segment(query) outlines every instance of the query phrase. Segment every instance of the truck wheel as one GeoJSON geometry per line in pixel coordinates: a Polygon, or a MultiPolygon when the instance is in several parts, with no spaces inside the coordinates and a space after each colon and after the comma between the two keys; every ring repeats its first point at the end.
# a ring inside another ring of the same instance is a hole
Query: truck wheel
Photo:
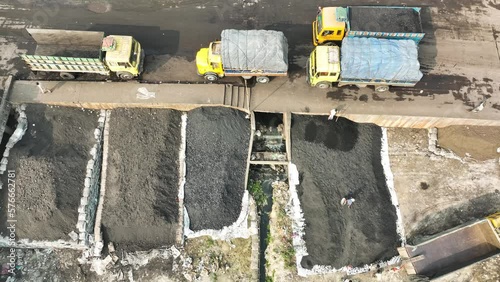
{"type": "Polygon", "coordinates": [[[389,90],[389,86],[376,86],[375,89],[376,92],[385,92],[389,90]]]}
{"type": "Polygon", "coordinates": [[[316,87],[322,89],[326,89],[330,87],[330,83],[326,82],[318,82],[316,85],[316,87]]]}
{"type": "Polygon", "coordinates": [[[74,75],[70,73],[62,72],[61,74],[60,72],[60,77],[65,80],[71,80],[75,79],[75,75],[74,75]]]}
{"type": "Polygon", "coordinates": [[[123,80],[129,80],[134,78],[133,74],[132,74],[128,72],[119,72],[118,75],[119,78],[123,80]]]}
{"type": "Polygon", "coordinates": [[[204,75],[205,80],[209,82],[214,82],[218,80],[218,76],[216,74],[212,73],[208,73],[204,75]]]}
{"type": "Polygon", "coordinates": [[[269,83],[270,80],[269,77],[264,76],[260,76],[256,78],[256,81],[259,83],[264,84],[269,83]]]}

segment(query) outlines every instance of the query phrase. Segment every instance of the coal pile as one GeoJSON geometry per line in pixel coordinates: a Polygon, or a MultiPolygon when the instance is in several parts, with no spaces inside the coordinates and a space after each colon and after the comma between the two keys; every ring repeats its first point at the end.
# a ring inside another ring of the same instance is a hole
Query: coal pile
{"type": "Polygon", "coordinates": [[[291,133],[292,143],[292,162],[297,165],[301,183],[297,188],[306,223],[304,238],[309,255],[302,259],[302,266],[309,269],[316,265],[328,265],[338,268],[349,265],[358,266],[388,259],[397,254],[398,238],[396,230],[396,211],[391,202],[381,162],[381,128],[371,124],[358,124],[343,118],[331,121],[325,117],[293,115],[291,133]],[[355,201],[351,208],[341,205],[341,199],[350,194],[354,197],[355,201]]]}
{"type": "Polygon", "coordinates": [[[350,22],[352,31],[388,32],[389,33],[400,32],[423,33],[419,13],[412,9],[380,7],[350,7],[350,22]]]}
{"type": "Polygon", "coordinates": [[[185,198],[184,202],[190,218],[190,229],[196,231],[207,229],[221,229],[225,226],[229,226],[236,221],[241,211],[241,205],[245,184],[245,173],[249,147],[250,129],[250,122],[245,117],[246,113],[234,109],[218,107],[208,107],[193,110],[189,112],[187,122],[186,143],[186,171],[185,198]]]}
{"type": "Polygon", "coordinates": [[[114,242],[118,248],[125,249],[130,251],[145,250],[175,244],[175,235],[178,224],[179,153],[181,138],[181,112],[172,110],[146,109],[118,109],[111,112],[109,127],[109,150],[105,198],[102,219],[104,239],[114,242]]]}
{"type": "MultiPolygon", "coordinates": [[[[91,159],[90,150],[95,145],[94,131],[98,125],[98,112],[76,108],[58,107],[29,104],[26,109],[28,124],[26,133],[10,152],[7,169],[15,172],[15,179],[16,235],[17,239],[46,240],[51,241],[60,240],[70,240],[69,233],[75,230],[78,218],[78,208],[84,186],[87,162],[91,159]]],[[[1,204],[2,236],[6,235],[7,182],[7,171],[2,177],[3,184],[1,204]]]]}

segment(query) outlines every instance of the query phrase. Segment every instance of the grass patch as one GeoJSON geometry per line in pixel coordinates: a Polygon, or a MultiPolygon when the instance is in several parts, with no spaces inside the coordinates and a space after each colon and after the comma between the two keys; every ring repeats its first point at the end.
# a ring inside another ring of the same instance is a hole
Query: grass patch
{"type": "Polygon", "coordinates": [[[283,241],[284,245],[282,250],[280,252],[283,258],[285,265],[285,267],[289,268],[293,268],[295,265],[295,250],[293,246],[292,239],[290,238],[283,237],[283,241]]]}
{"type": "Polygon", "coordinates": [[[259,209],[259,212],[267,203],[267,195],[264,193],[261,181],[258,181],[250,180],[248,186],[249,193],[251,194],[255,201],[258,209],[259,209]]]}

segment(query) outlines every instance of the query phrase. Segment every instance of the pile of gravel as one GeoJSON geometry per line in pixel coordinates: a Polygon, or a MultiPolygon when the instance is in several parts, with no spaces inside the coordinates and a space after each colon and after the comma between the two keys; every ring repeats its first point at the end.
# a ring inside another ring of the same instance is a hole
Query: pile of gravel
{"type": "Polygon", "coordinates": [[[358,124],[340,117],[337,121],[329,121],[326,117],[294,115],[291,128],[292,146],[292,162],[297,165],[301,182],[298,188],[299,197],[304,214],[306,226],[304,238],[309,255],[303,258],[301,265],[309,269],[316,265],[328,265],[338,268],[349,265],[358,266],[388,259],[397,254],[398,238],[396,230],[396,208],[392,205],[381,162],[381,128],[371,124],[358,124]],[[351,209],[340,204],[342,198],[350,193],[356,199],[351,209]]]}
{"type": "Polygon", "coordinates": [[[247,160],[250,134],[250,123],[243,112],[229,108],[215,107],[193,109],[189,112],[187,122],[186,171],[185,198],[184,202],[190,218],[190,229],[196,231],[207,229],[219,230],[234,223],[240,214],[242,198],[244,193],[246,164],[247,160]]]}

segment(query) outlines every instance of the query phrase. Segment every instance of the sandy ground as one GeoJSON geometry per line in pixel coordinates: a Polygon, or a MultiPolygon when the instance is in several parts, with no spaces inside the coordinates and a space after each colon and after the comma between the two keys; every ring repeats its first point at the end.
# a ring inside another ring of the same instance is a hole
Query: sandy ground
{"type": "Polygon", "coordinates": [[[311,268],[315,265],[331,265],[337,268],[349,265],[356,267],[388,259],[396,255],[396,248],[398,244],[398,237],[396,231],[396,210],[392,204],[386,183],[381,161],[381,128],[370,124],[357,124],[342,118],[337,121],[330,121],[325,117],[293,115],[292,120],[292,162],[297,165],[301,181],[298,190],[306,225],[304,238],[309,256],[304,257],[301,263],[304,268],[311,268]],[[351,208],[340,205],[340,200],[350,194],[357,200],[351,208]]]}
{"type": "Polygon", "coordinates": [[[245,113],[234,109],[206,107],[193,110],[188,113],[186,136],[186,165],[185,204],[190,220],[190,229],[195,231],[205,229],[221,229],[234,223],[237,219],[241,211],[241,205],[245,184],[245,175],[250,133],[250,121],[245,118],[245,113]]]}
{"type": "MultiPolygon", "coordinates": [[[[423,236],[431,235],[451,228],[467,221],[483,217],[496,211],[500,210],[500,172],[497,159],[480,162],[473,160],[463,161],[436,156],[428,151],[428,141],[427,130],[401,129],[388,129],[389,149],[391,168],[394,175],[394,182],[400,205],[406,234],[410,241],[419,242],[423,236]]],[[[465,136],[459,133],[446,137],[451,140],[463,140],[465,136]]],[[[490,145],[481,148],[481,154],[487,154],[490,145]]],[[[497,128],[491,128],[490,132],[494,137],[497,133],[497,128]]],[[[490,140],[490,136],[483,139],[490,140]]],[[[470,134],[466,131],[461,133],[470,134]]]]}
{"type": "MultiPolygon", "coordinates": [[[[98,113],[93,111],[76,108],[53,107],[41,105],[29,105],[26,110],[28,122],[28,128],[22,140],[18,142],[10,152],[8,169],[16,172],[15,182],[16,186],[16,233],[18,239],[45,240],[70,240],[68,233],[76,229],[78,214],[77,210],[83,191],[87,162],[91,157],[90,150],[95,143],[94,131],[97,127],[98,113]]],[[[2,217],[5,220],[6,194],[3,192],[2,217]]],[[[7,183],[7,173],[2,176],[2,183],[7,183]]],[[[6,221],[2,219],[2,231],[5,227],[6,221]]]]}
{"type": "Polygon", "coordinates": [[[105,239],[114,242],[118,248],[129,250],[144,250],[175,244],[175,233],[178,226],[178,187],[179,151],[181,139],[181,112],[170,110],[146,109],[119,109],[112,111],[110,119],[109,151],[106,190],[102,220],[105,239]]]}

